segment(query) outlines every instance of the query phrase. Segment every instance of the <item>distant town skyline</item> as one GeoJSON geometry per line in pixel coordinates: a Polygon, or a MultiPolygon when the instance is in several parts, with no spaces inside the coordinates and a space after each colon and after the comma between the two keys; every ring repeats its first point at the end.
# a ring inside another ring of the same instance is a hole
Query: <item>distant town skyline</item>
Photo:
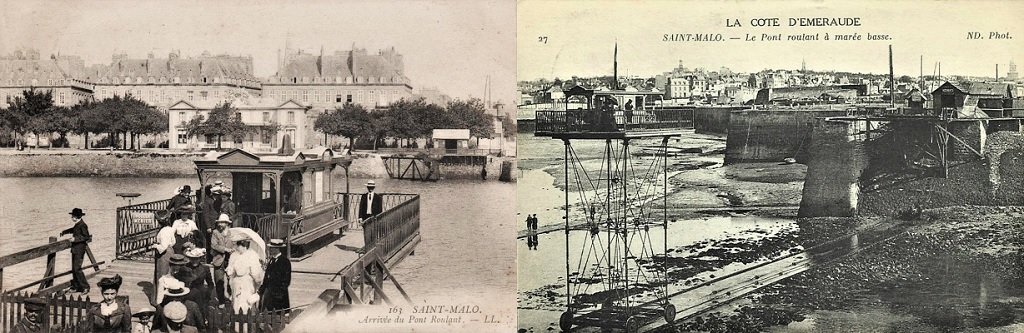
{"type": "Polygon", "coordinates": [[[1024,57],[1024,26],[1017,23],[1024,7],[1007,6],[1003,3],[954,1],[925,3],[895,2],[854,3],[831,1],[775,2],[657,2],[647,3],[603,1],[593,2],[524,0],[519,3],[518,64],[519,80],[560,77],[612,75],[613,50],[617,42],[619,75],[653,76],[675,68],[680,60],[687,68],[704,67],[712,70],[725,66],[736,72],[756,72],[765,69],[800,69],[802,59],[806,61],[808,70],[888,74],[888,46],[892,44],[895,75],[918,76],[921,70],[920,57],[924,57],[923,74],[932,75],[936,62],[942,62],[942,75],[994,76],[997,62],[1003,77],[1010,61],[1020,62],[1024,57]],[[811,34],[835,33],[886,34],[892,36],[890,41],[744,41],[747,35],[776,34],[811,34]],[[861,27],[790,27],[784,22],[791,17],[860,17],[861,27]],[[665,33],[723,34],[723,42],[691,42],[665,41],[665,33]],[[762,17],[780,18],[784,23],[778,27],[750,27],[750,19],[762,17]],[[1013,39],[987,39],[989,32],[1009,32],[1013,39]],[[982,32],[986,39],[968,40],[967,32],[982,32]],[[727,19],[739,19],[743,27],[727,27],[727,19]]]}
{"type": "Polygon", "coordinates": [[[319,1],[286,4],[246,1],[207,2],[189,1],[118,1],[91,2],[9,2],[0,16],[0,54],[8,54],[19,49],[36,49],[43,58],[55,54],[80,56],[87,64],[109,64],[114,54],[126,53],[129,58],[146,58],[149,53],[165,58],[171,51],[179,51],[183,58],[198,56],[204,52],[253,57],[254,76],[265,79],[277,72],[278,50],[284,50],[287,42],[294,48],[316,55],[323,48],[326,55],[361,47],[371,53],[392,47],[404,56],[406,72],[416,90],[436,88],[455,98],[483,97],[487,76],[491,77],[492,100],[512,101],[515,89],[515,2],[493,0],[480,2],[443,1],[417,2],[384,2],[357,1],[342,3],[319,1]]]}

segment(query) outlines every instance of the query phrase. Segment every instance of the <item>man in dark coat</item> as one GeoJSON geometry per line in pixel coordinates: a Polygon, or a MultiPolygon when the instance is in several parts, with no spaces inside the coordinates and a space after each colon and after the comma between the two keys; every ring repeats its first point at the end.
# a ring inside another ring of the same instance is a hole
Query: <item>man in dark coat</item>
{"type": "Polygon", "coordinates": [[[182,187],[180,187],[178,193],[170,199],[166,210],[173,213],[172,221],[179,218],[176,212],[183,207],[186,206],[192,205],[191,197],[190,196],[191,192],[191,188],[189,185],[185,185],[182,187]]]}
{"type": "Polygon", "coordinates": [[[17,333],[25,333],[44,332],[48,331],[43,326],[44,315],[42,312],[47,305],[46,301],[40,298],[35,297],[26,299],[23,304],[26,311],[24,317],[13,327],[12,332],[17,333]]]}
{"type": "Polygon", "coordinates": [[[371,180],[366,184],[367,188],[367,192],[362,195],[359,208],[359,217],[361,220],[365,220],[382,212],[382,200],[381,196],[375,193],[375,182],[371,180]]]}
{"type": "Polygon", "coordinates": [[[72,234],[72,245],[71,249],[72,259],[72,274],[71,289],[76,292],[88,293],[89,289],[89,285],[82,270],[83,258],[87,247],[87,243],[92,241],[86,222],[81,218],[85,215],[82,209],[78,208],[74,208],[70,213],[72,222],[75,223],[74,226],[61,232],[61,236],[68,234],[72,234]]]}
{"type": "Polygon", "coordinates": [[[263,283],[258,290],[262,304],[262,310],[267,311],[284,310],[290,307],[288,287],[289,287],[291,278],[291,267],[289,259],[281,253],[286,245],[282,239],[271,239],[267,244],[270,257],[265,272],[265,277],[263,283]]]}

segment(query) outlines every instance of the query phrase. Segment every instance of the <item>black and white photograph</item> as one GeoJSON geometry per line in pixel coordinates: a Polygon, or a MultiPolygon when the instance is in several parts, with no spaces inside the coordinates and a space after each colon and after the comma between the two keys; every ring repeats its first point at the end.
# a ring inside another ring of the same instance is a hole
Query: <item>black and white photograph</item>
{"type": "Polygon", "coordinates": [[[517,120],[520,176],[517,184],[518,332],[1024,332],[1024,255],[1021,234],[1024,229],[1024,126],[1024,86],[1015,62],[1024,58],[1024,7],[1012,1],[519,1],[517,8],[517,120]]]}
{"type": "Polygon", "coordinates": [[[0,16],[0,239],[0,332],[506,332],[516,328],[515,178],[515,1],[108,1],[5,1],[0,16]]]}

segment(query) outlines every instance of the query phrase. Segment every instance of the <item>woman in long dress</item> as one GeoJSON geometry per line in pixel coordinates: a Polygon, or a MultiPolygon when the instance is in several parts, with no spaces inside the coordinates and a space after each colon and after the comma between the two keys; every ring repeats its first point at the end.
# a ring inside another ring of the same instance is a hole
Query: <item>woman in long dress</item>
{"type": "Polygon", "coordinates": [[[233,232],[231,236],[236,245],[235,252],[231,255],[228,265],[225,270],[231,290],[229,294],[232,301],[232,306],[235,312],[241,312],[246,313],[258,302],[259,296],[257,293],[258,287],[262,282],[264,276],[264,272],[260,257],[253,249],[250,249],[250,239],[246,234],[238,232],[233,232]]]}

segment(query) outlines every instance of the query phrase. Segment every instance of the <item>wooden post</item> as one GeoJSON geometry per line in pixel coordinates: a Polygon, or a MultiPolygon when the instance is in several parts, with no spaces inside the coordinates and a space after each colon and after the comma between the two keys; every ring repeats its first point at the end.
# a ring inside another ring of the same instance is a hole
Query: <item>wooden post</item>
{"type": "MultiPolygon", "coordinates": [[[[54,275],[55,271],[56,252],[47,255],[47,267],[43,277],[44,279],[48,279],[40,283],[39,290],[43,290],[44,288],[51,287],[53,280],[47,278],[54,275]]],[[[53,243],[57,241],[57,237],[50,236],[49,239],[49,243],[53,243]]]]}

